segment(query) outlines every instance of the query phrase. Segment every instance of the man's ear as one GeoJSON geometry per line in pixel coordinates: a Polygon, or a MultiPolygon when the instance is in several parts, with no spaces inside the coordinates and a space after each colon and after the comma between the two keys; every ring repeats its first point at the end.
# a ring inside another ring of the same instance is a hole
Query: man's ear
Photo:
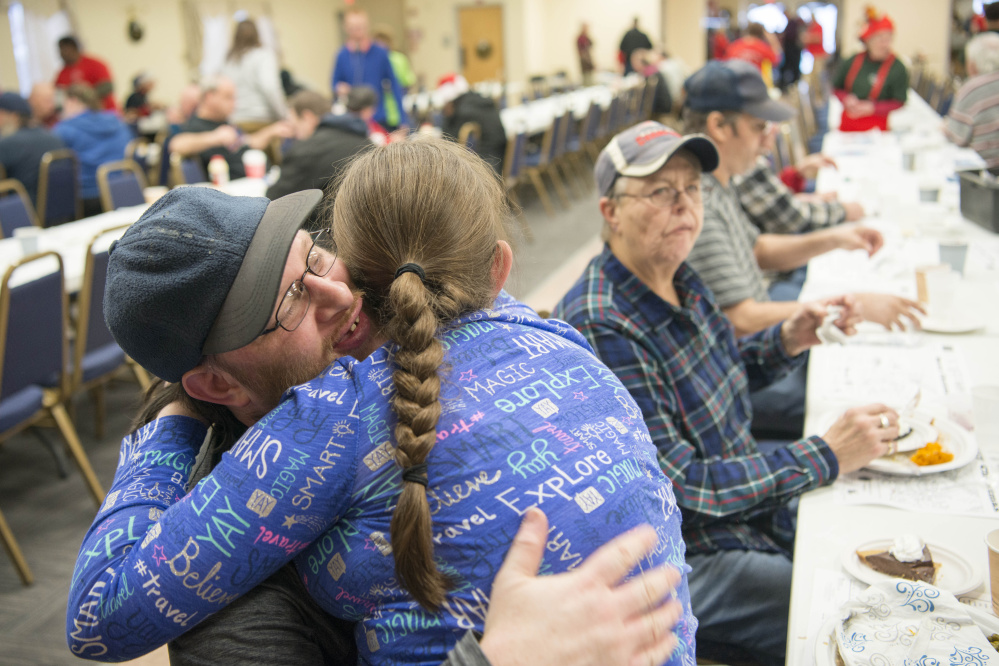
{"type": "Polygon", "coordinates": [[[713,111],[708,114],[705,123],[705,132],[710,139],[717,143],[724,142],[728,135],[726,129],[728,126],[725,120],[725,115],[717,111],[713,111]]]}
{"type": "Polygon", "coordinates": [[[507,241],[499,240],[495,251],[491,268],[491,279],[493,290],[493,300],[497,297],[504,286],[512,269],[513,255],[511,246],[507,241]]]}
{"type": "Polygon", "coordinates": [[[184,388],[191,398],[238,409],[247,405],[250,401],[250,397],[244,387],[227,372],[209,366],[203,363],[184,374],[181,380],[184,388]]]}
{"type": "Polygon", "coordinates": [[[617,199],[605,196],[599,199],[598,204],[601,213],[607,225],[612,233],[616,232],[618,227],[617,212],[617,199]]]}

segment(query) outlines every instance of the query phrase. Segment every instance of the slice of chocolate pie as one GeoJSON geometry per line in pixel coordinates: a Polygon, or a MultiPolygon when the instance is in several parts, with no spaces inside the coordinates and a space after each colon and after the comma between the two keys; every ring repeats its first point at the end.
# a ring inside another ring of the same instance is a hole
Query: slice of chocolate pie
{"type": "Polygon", "coordinates": [[[921,581],[933,584],[939,564],[933,562],[929,548],[917,537],[913,535],[905,535],[894,540],[891,548],[886,551],[880,550],[856,551],[862,562],[875,571],[890,576],[915,581],[921,581]]]}

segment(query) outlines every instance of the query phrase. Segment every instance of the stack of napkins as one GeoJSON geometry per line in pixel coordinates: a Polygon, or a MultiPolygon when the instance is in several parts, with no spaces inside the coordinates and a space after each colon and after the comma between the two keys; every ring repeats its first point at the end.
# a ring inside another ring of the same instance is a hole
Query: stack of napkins
{"type": "Polygon", "coordinates": [[[836,625],[835,636],[840,654],[847,666],[930,666],[956,664],[981,666],[999,664],[999,654],[991,646],[981,630],[973,621],[963,605],[950,593],[925,583],[894,579],[873,585],[857,599],[852,600],[843,607],[843,619],[836,625]]]}

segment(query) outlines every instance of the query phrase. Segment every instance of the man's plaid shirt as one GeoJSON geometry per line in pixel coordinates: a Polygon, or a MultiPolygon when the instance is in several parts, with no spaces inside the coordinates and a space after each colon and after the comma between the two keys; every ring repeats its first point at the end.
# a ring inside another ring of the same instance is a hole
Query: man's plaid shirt
{"type": "Polygon", "coordinates": [[[764,158],[760,158],[752,171],[743,176],[733,177],[732,183],[742,206],[750,221],[764,233],[801,233],[835,225],[844,222],[847,214],[842,204],[836,202],[816,203],[802,201],[794,196],[792,191],[783,183],[764,158]]]}
{"type": "Polygon", "coordinates": [[[793,534],[786,503],[801,493],[831,481],[838,473],[837,460],[821,437],[808,437],[766,454],[760,452],[749,430],[752,418],[749,390],[770,384],[802,361],[785,355],[778,325],[737,341],[732,328],[693,269],[682,263],[673,282],[684,307],[676,308],[660,298],[626,268],[606,246],[556,308],[552,315],[569,322],[585,336],[601,360],[618,376],[642,410],[663,470],[671,480],[683,515],[683,532],[689,554],[709,553],[721,550],[754,550],[790,554],[793,534]]]}

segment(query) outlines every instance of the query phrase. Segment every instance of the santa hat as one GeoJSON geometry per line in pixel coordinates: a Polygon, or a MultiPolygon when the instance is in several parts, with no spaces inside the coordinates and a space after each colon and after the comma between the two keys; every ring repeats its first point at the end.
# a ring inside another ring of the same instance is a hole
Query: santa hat
{"type": "Polygon", "coordinates": [[[874,34],[881,31],[885,31],[894,32],[894,25],[890,18],[886,15],[879,16],[872,7],[868,6],[866,10],[867,18],[866,26],[860,36],[861,41],[866,41],[874,34]]]}
{"type": "Polygon", "coordinates": [[[441,107],[455,99],[469,90],[469,86],[467,80],[459,74],[452,73],[442,76],[438,81],[438,86],[434,93],[434,98],[435,106],[441,107]]]}

